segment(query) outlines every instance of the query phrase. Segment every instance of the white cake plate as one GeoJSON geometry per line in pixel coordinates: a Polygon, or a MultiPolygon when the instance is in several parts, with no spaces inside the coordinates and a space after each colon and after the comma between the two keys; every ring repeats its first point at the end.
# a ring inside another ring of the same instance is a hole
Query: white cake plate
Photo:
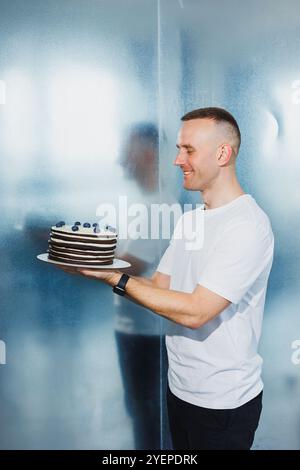
{"type": "Polygon", "coordinates": [[[51,260],[48,257],[48,253],[45,253],[37,255],[37,258],[42,261],[49,263],[68,267],[73,267],[93,269],[110,269],[108,270],[116,269],[120,269],[127,268],[131,266],[131,264],[125,261],[120,259],[114,258],[113,263],[109,265],[101,265],[103,264],[95,265],[90,266],[92,265],[80,264],[82,265],[76,264],[67,263],[51,260]]]}

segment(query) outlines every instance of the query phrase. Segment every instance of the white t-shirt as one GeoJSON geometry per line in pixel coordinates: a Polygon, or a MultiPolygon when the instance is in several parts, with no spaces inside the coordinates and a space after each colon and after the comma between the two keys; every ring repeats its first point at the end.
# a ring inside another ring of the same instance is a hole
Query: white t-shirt
{"type": "Polygon", "coordinates": [[[215,209],[205,210],[203,205],[195,210],[183,214],[176,227],[170,244],[156,269],[160,272],[171,276],[170,289],[190,293],[200,284],[232,302],[222,313],[198,329],[190,329],[170,321],[167,322],[166,342],[169,361],[168,381],[172,393],[184,401],[203,407],[217,409],[226,409],[235,408],[244,404],[259,394],[263,387],[261,376],[262,359],[257,352],[263,317],[263,313],[268,279],[273,260],[274,238],[268,217],[249,194],[244,194],[229,203],[215,209]],[[197,231],[200,238],[204,235],[203,240],[199,240],[202,247],[195,249],[195,244],[187,244],[188,233],[185,227],[192,227],[191,220],[200,220],[202,229],[197,231]],[[183,237],[177,236],[185,226],[183,237]]]}

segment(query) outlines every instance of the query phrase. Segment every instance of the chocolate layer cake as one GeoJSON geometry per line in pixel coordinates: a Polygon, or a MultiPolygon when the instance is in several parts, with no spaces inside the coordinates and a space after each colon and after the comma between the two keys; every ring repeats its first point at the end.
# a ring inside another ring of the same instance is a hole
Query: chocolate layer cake
{"type": "Polygon", "coordinates": [[[51,227],[48,254],[49,259],[69,264],[88,265],[108,265],[113,263],[114,256],[114,252],[117,242],[117,235],[115,230],[109,227],[101,229],[97,223],[92,224],[86,223],[82,224],[76,221],[74,225],[67,225],[63,222],[60,222],[51,227]]]}

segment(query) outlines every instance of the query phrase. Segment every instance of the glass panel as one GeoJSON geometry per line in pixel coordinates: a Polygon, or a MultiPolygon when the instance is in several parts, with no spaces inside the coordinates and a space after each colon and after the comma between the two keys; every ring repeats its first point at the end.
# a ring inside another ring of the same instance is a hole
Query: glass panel
{"type": "MultiPolygon", "coordinates": [[[[160,118],[162,130],[162,150],[160,160],[160,177],[164,184],[164,188],[174,192],[181,183],[177,170],[171,171],[171,160],[175,152],[174,145],[180,116],[193,109],[206,106],[221,106],[232,112],[240,125],[242,136],[242,146],[238,161],[238,174],[244,190],[253,196],[270,217],[275,237],[275,258],[269,282],[261,347],[261,353],[264,359],[263,379],[265,384],[263,413],[253,448],[272,449],[300,449],[299,416],[299,344],[300,318],[298,312],[299,298],[300,260],[299,227],[299,152],[300,134],[298,128],[300,115],[299,2],[292,0],[286,2],[269,0],[246,2],[235,1],[163,0],[160,4],[160,39],[159,44],[160,82],[160,118]]],[[[180,202],[198,202],[199,195],[181,191],[180,202]]]]}
{"type": "MultiPolygon", "coordinates": [[[[47,251],[49,227],[60,220],[93,222],[103,215],[103,203],[112,204],[120,215],[119,196],[128,197],[128,203],[148,203],[158,197],[157,148],[157,2],[141,2],[137,0],[54,0],[43,2],[36,0],[5,0],[1,2],[0,61],[0,166],[1,218],[1,305],[0,332],[2,364],[0,368],[1,392],[0,421],[6,425],[1,427],[0,447],[4,449],[109,449],[160,448],[160,386],[161,323],[157,316],[136,307],[119,307],[110,289],[95,281],[68,275],[36,259],[36,255],[47,251]],[[134,323],[139,315],[144,321],[134,323]]],[[[158,245],[146,242],[135,249],[135,267],[139,263],[140,273],[149,274],[155,266],[159,252],[158,245]]],[[[129,256],[134,250],[120,239],[118,256],[129,256]]],[[[107,217],[110,225],[120,223],[107,217]]]]}

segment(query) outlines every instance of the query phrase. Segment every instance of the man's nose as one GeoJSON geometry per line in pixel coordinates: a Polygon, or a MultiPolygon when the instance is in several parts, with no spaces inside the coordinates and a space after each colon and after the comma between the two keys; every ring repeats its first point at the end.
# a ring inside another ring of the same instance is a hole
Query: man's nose
{"type": "Polygon", "coordinates": [[[183,152],[179,152],[176,157],[174,161],[173,162],[174,165],[177,166],[181,166],[185,164],[186,162],[186,158],[184,154],[181,153],[183,152]]]}

